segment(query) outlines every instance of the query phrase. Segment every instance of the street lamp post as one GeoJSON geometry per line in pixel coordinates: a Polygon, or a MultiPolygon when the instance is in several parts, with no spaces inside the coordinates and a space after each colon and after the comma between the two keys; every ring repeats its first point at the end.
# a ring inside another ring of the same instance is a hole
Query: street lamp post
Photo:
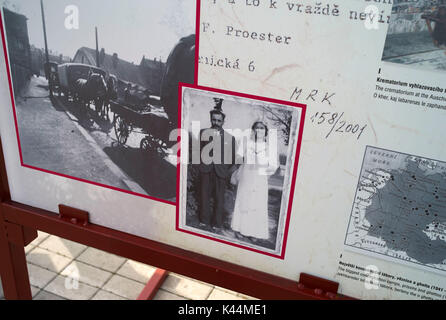
{"type": "Polygon", "coordinates": [[[40,0],[43,29],[45,48],[45,59],[46,61],[44,69],[45,71],[45,75],[48,81],[49,87],[49,92],[51,98],[53,95],[52,86],[49,71],[50,66],[49,63],[49,56],[47,40],[45,17],[44,9],[43,0],[40,0]]]}

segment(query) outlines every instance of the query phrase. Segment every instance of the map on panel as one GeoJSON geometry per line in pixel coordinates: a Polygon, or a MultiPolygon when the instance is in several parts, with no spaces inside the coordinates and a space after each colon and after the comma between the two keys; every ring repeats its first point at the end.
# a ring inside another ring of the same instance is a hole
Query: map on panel
{"type": "Polygon", "coordinates": [[[367,147],[364,158],[351,215],[345,242],[347,246],[363,250],[368,253],[379,254],[392,258],[413,263],[423,268],[446,271],[446,162],[439,161],[412,155],[371,147],[367,147]]]}

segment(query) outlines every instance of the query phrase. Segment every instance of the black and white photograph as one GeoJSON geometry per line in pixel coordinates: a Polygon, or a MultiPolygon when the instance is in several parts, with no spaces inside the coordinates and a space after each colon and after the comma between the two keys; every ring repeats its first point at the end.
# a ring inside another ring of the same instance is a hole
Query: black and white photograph
{"type": "Polygon", "coordinates": [[[427,70],[437,70],[442,71],[446,70],[446,0],[394,0],[382,60],[389,62],[406,65],[427,70]]]}
{"type": "Polygon", "coordinates": [[[291,209],[290,199],[294,182],[292,178],[298,156],[299,138],[301,128],[302,108],[294,106],[227,94],[213,91],[184,87],[182,101],[181,164],[177,229],[277,257],[283,255],[287,227],[287,219],[291,209]]]}
{"type": "Polygon", "coordinates": [[[56,174],[172,204],[176,204],[176,152],[172,149],[176,142],[169,139],[171,131],[178,127],[178,82],[194,84],[197,0],[94,0],[0,0],[2,23],[12,87],[21,159],[23,166],[56,174]]]}

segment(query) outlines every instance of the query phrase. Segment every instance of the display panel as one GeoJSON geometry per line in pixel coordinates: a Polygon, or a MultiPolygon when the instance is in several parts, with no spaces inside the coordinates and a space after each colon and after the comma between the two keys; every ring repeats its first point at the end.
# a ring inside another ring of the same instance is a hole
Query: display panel
{"type": "MultiPolygon", "coordinates": [[[[272,212],[280,212],[286,206],[289,212],[268,223],[268,227],[278,225],[277,232],[268,233],[268,240],[243,234],[230,214],[225,216],[220,229],[217,221],[198,219],[202,210],[188,211],[189,201],[198,206],[199,198],[190,197],[189,186],[201,188],[202,184],[188,177],[189,170],[179,166],[180,174],[174,174],[179,195],[176,218],[173,197],[165,203],[34,170],[21,166],[7,80],[0,79],[1,112],[0,126],[13,199],[57,212],[59,202],[90,211],[92,222],[297,281],[302,271],[340,283],[339,292],[356,298],[375,299],[444,299],[446,287],[444,244],[444,193],[446,150],[444,144],[446,109],[444,62],[446,58],[442,42],[443,0],[421,0],[413,2],[353,0],[316,2],[213,0],[200,2],[198,78],[193,86],[183,89],[186,98],[174,103],[183,110],[179,123],[184,130],[196,119],[205,129],[212,126],[211,110],[222,100],[221,107],[228,119],[222,128],[229,129],[230,121],[247,120],[241,128],[251,128],[258,116],[248,117],[244,110],[256,111],[256,106],[249,106],[249,100],[267,101],[286,106],[290,104],[306,105],[306,113],[297,113],[293,127],[303,131],[294,137],[302,141],[287,154],[280,210],[273,208],[272,212]],[[292,168],[292,153],[299,159],[295,177],[285,173],[292,168]],[[239,112],[231,111],[231,103],[236,103],[239,112]],[[288,189],[286,179],[295,186],[288,189]],[[299,116],[304,123],[297,128],[299,116]]],[[[232,192],[232,199],[223,201],[226,206],[237,201],[236,183],[231,184],[232,172],[224,188],[225,197],[232,192]]],[[[179,161],[172,148],[172,168],[179,161]]],[[[268,188],[277,176],[276,171],[268,180],[268,188]]],[[[211,205],[204,211],[216,213],[211,205]]],[[[153,146],[151,141],[145,141],[142,146],[153,146]]],[[[260,225],[254,220],[252,224],[257,230],[260,225]]],[[[2,73],[7,68],[2,59],[2,73]]],[[[263,127],[275,127],[267,122],[263,127]]]]}

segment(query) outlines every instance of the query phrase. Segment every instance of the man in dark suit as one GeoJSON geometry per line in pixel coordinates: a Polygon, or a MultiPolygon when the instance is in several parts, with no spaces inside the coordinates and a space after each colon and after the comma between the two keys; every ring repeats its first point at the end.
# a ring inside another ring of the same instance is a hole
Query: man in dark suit
{"type": "Polygon", "coordinates": [[[214,109],[210,111],[211,128],[200,130],[200,162],[199,166],[200,178],[200,189],[201,193],[200,202],[200,213],[199,218],[201,227],[212,226],[217,232],[223,228],[224,216],[224,206],[225,194],[231,175],[237,168],[235,161],[236,147],[236,143],[235,138],[224,130],[223,127],[226,116],[223,112],[221,106],[224,99],[214,99],[216,103],[214,109]],[[213,210],[211,210],[211,199],[213,199],[213,210]]]}

